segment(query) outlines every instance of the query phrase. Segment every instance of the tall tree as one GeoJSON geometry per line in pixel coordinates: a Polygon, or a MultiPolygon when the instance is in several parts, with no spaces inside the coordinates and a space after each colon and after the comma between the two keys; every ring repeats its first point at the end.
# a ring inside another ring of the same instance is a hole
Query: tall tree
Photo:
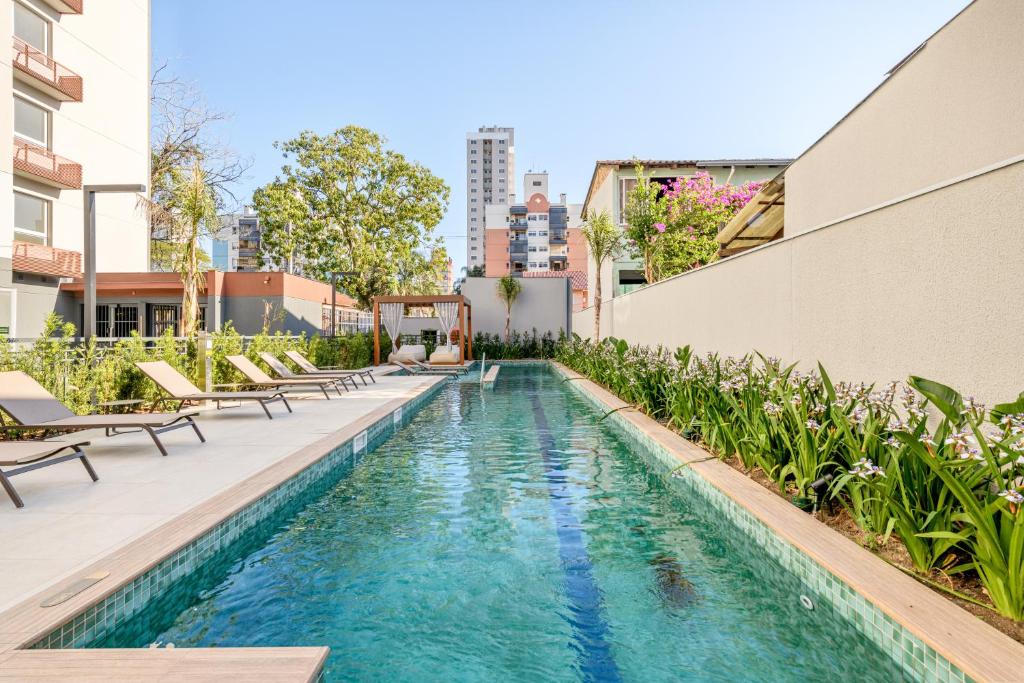
{"type": "MultiPolygon", "coordinates": [[[[196,85],[171,75],[165,63],[154,70],[151,80],[151,142],[150,191],[150,210],[151,264],[152,270],[169,271],[181,270],[179,261],[194,247],[185,244],[175,230],[170,211],[177,182],[176,174],[188,173],[196,160],[202,164],[204,178],[213,191],[219,207],[237,203],[233,188],[251,166],[251,162],[240,157],[215,137],[214,128],[227,120],[227,114],[210,109],[196,85]]],[[[204,268],[209,264],[208,256],[200,250],[195,253],[204,268]]]]}
{"type": "Polygon", "coordinates": [[[211,187],[200,160],[196,158],[188,171],[176,168],[170,171],[171,183],[166,196],[167,212],[165,219],[172,227],[172,231],[180,248],[177,264],[184,288],[182,301],[181,334],[187,338],[198,333],[199,311],[198,290],[204,279],[199,252],[200,239],[220,227],[215,191],[211,187]]]}
{"type": "Polygon", "coordinates": [[[265,257],[280,263],[297,258],[306,276],[327,280],[332,272],[355,272],[359,274],[341,278],[342,288],[367,309],[374,296],[402,291],[404,281],[441,278],[440,259],[425,259],[423,252],[443,252],[441,240],[432,233],[446,212],[450,190],[444,181],[416,162],[385,146],[386,139],[367,129],[349,125],[324,136],[306,130],[294,139],[274,144],[287,159],[278,177],[254,195],[254,205],[260,215],[267,247],[265,257]]]}
{"type": "Polygon", "coordinates": [[[521,292],[522,286],[518,279],[510,275],[506,275],[498,279],[496,286],[497,295],[505,304],[506,310],[505,341],[508,342],[510,337],[510,327],[511,311],[514,304],[521,292]]]}
{"type": "Polygon", "coordinates": [[[666,206],[661,185],[645,175],[643,167],[640,163],[635,163],[636,184],[628,193],[624,210],[624,216],[627,224],[626,233],[632,244],[633,249],[643,259],[645,278],[648,283],[654,283],[659,279],[658,266],[660,245],[659,238],[665,230],[666,206]]]}
{"type": "Polygon", "coordinates": [[[593,339],[595,343],[600,341],[600,323],[602,296],[602,272],[603,263],[617,253],[622,245],[622,235],[620,231],[615,225],[607,211],[603,209],[599,214],[591,209],[582,228],[582,233],[587,243],[589,252],[595,264],[596,270],[594,305],[595,312],[594,323],[594,335],[593,339]]]}

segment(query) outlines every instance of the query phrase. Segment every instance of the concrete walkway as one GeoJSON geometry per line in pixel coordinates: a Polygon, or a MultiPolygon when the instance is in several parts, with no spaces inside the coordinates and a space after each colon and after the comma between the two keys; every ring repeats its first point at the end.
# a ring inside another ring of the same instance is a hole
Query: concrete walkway
{"type": "Polygon", "coordinates": [[[161,435],[170,455],[162,458],[147,435],[135,433],[106,438],[101,431],[78,433],[93,442],[86,450],[100,478],[93,484],[79,462],[59,464],[12,478],[26,505],[18,510],[0,491],[0,612],[192,508],[229,487],[396,398],[432,382],[422,377],[379,376],[377,383],[329,400],[315,394],[290,394],[293,413],[289,414],[280,403],[270,405],[274,420],[267,420],[258,404],[206,411],[196,419],[208,442],[202,445],[189,428],[161,435]]]}

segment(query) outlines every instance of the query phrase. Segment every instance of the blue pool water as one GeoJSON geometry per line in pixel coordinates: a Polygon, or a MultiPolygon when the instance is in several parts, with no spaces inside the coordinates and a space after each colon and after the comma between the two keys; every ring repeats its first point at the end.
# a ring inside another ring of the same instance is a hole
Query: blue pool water
{"type": "Polygon", "coordinates": [[[483,390],[473,380],[451,381],[404,429],[340,473],[331,488],[261,526],[92,647],[142,647],[154,642],[179,646],[251,646],[330,645],[326,680],[451,681],[678,681],[899,680],[900,674],[891,661],[822,605],[810,611],[800,605],[801,585],[702,502],[675,489],[662,466],[649,459],[547,368],[503,367],[494,390],[483,390]]]}

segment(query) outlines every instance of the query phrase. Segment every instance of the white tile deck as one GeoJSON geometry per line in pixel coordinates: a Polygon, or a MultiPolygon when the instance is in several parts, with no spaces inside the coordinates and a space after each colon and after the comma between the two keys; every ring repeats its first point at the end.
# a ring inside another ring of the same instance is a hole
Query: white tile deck
{"type": "Polygon", "coordinates": [[[16,476],[12,480],[26,504],[19,510],[0,491],[0,612],[67,576],[86,564],[113,551],[255,473],[426,382],[423,377],[379,376],[377,383],[326,401],[321,394],[291,394],[289,399],[295,413],[288,414],[281,403],[270,405],[274,420],[267,420],[258,404],[206,411],[197,419],[208,443],[200,444],[191,428],[160,435],[170,454],[162,458],[148,436],[136,433],[107,438],[99,431],[78,434],[93,441],[86,450],[100,478],[93,484],[79,462],[69,462],[16,476]]]}

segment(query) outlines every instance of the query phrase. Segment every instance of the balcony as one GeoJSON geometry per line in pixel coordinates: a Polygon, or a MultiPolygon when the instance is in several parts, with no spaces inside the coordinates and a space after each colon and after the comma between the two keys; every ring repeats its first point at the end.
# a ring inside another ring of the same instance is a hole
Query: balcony
{"type": "Polygon", "coordinates": [[[563,245],[567,244],[567,237],[565,231],[551,231],[549,234],[549,243],[556,245],[563,245]]]}
{"type": "Polygon", "coordinates": [[[52,59],[47,55],[14,36],[12,61],[15,78],[43,91],[58,100],[79,102],[83,101],[83,81],[81,77],[52,59]]]}
{"type": "Polygon", "coordinates": [[[55,248],[46,245],[16,241],[13,243],[12,264],[12,270],[17,272],[32,273],[57,277],[82,277],[82,254],[76,251],[55,248]]]}
{"type": "Polygon", "coordinates": [[[63,189],[80,189],[82,185],[82,168],[80,164],[54,154],[48,150],[15,137],[14,142],[13,166],[15,175],[25,177],[55,187],[63,189]]]}
{"type": "Polygon", "coordinates": [[[509,222],[509,229],[514,230],[526,230],[528,226],[527,221],[523,220],[517,220],[509,222]]]}
{"type": "Polygon", "coordinates": [[[47,5],[62,14],[82,14],[84,7],[84,0],[41,0],[47,5]]]}
{"type": "Polygon", "coordinates": [[[552,264],[557,263],[567,263],[567,255],[563,254],[550,254],[549,258],[552,264]]]}

